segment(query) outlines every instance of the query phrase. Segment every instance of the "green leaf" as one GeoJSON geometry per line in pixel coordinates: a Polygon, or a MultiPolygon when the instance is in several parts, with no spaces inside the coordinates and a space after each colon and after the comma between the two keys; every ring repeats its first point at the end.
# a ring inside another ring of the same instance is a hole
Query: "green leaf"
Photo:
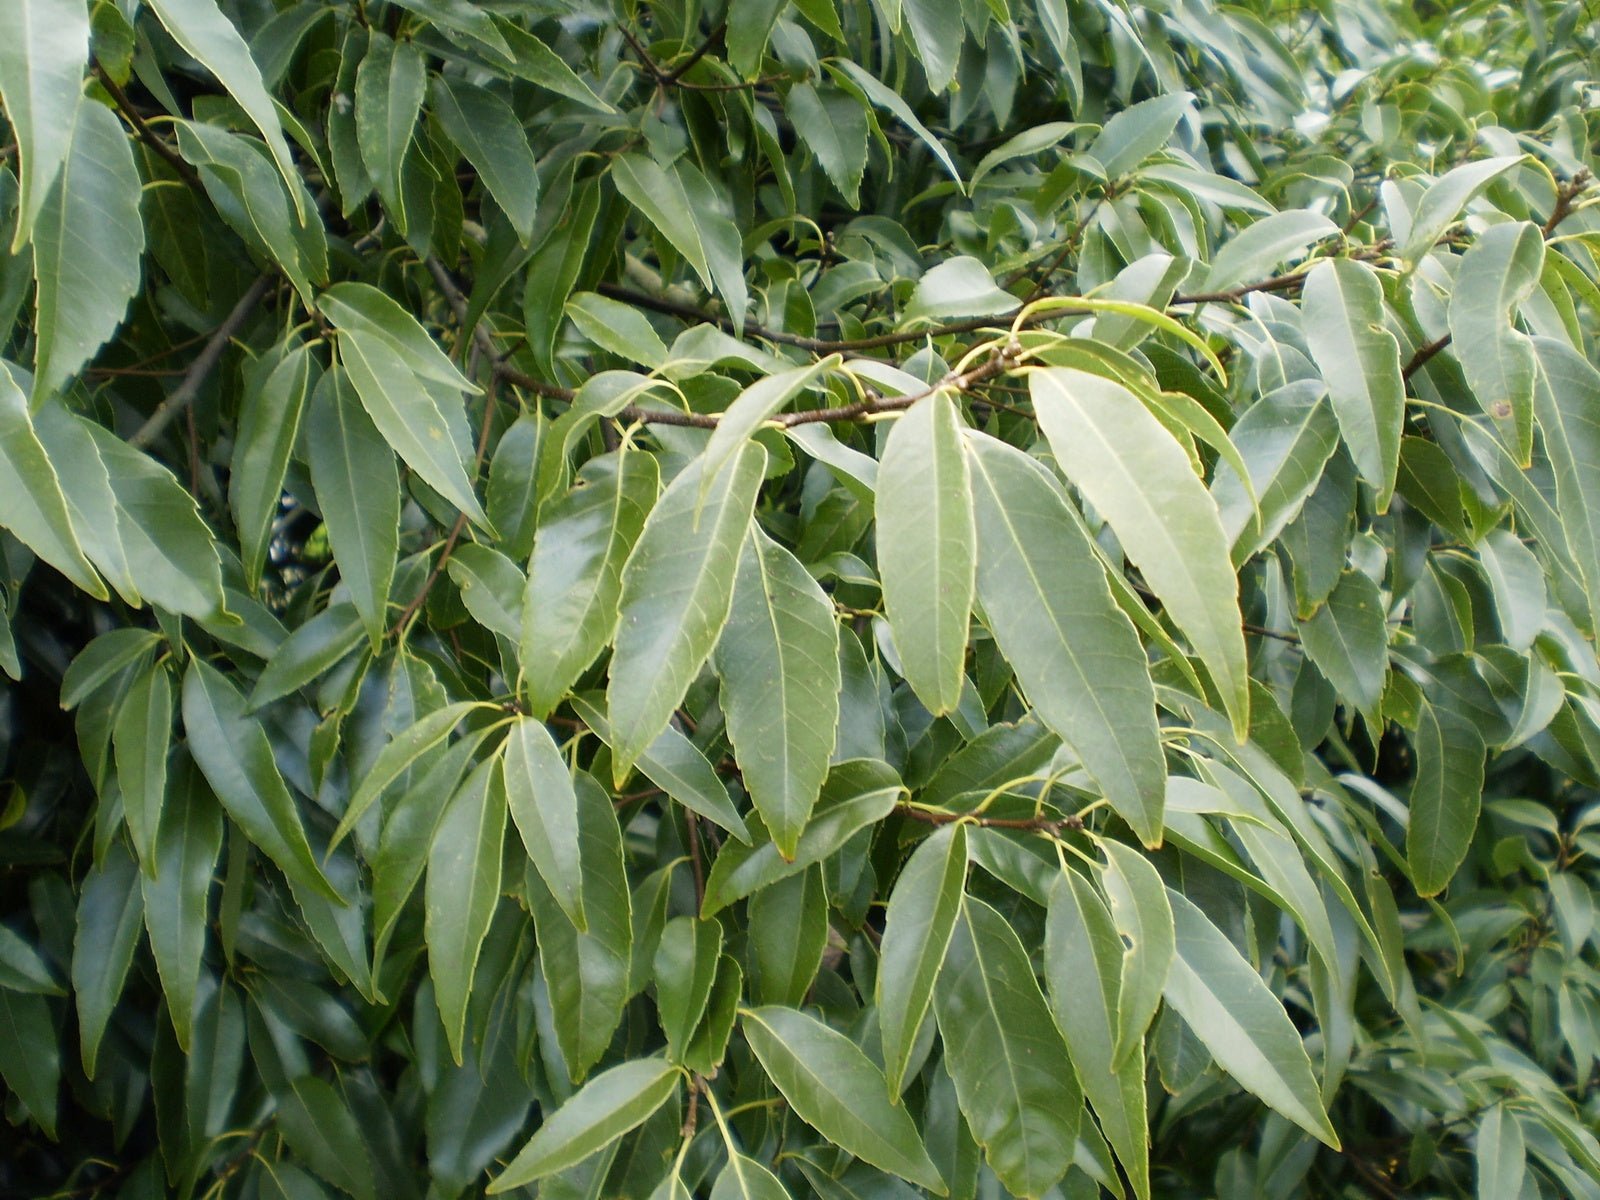
{"type": "Polygon", "coordinates": [[[423,54],[409,41],[398,42],[375,30],[370,36],[367,51],[357,73],[355,95],[356,130],[361,153],[386,207],[405,231],[416,217],[405,210],[405,161],[412,144],[416,121],[428,85],[423,54]]]}
{"type": "Polygon", "coordinates": [[[658,1015],[668,1044],[668,1057],[675,1062],[681,1062],[708,1004],[716,977],[723,946],[723,928],[716,920],[703,921],[689,916],[678,916],[665,923],[653,960],[658,1015]]]}
{"type": "Polygon", "coordinates": [[[707,255],[689,196],[679,175],[663,168],[652,159],[638,153],[626,153],[612,160],[612,178],[623,197],[643,214],[646,218],[694,269],[707,290],[712,290],[714,283],[707,255]]]}
{"type": "Polygon", "coordinates": [[[296,203],[298,215],[303,223],[314,223],[316,214],[306,202],[301,177],[284,138],[276,106],[264,87],[261,76],[243,37],[219,10],[214,0],[150,0],[150,5],[175,42],[212,72],[259,130],[296,203]]]}
{"type": "Polygon", "coordinates": [[[895,645],[908,682],[924,705],[937,716],[957,708],[964,678],[969,615],[975,590],[976,538],[969,471],[961,439],[961,424],[949,396],[939,391],[915,404],[894,424],[884,444],[878,476],[876,543],[886,611],[895,636],[895,645]]]}
{"type": "Polygon", "coordinates": [[[1255,222],[1225,242],[1212,259],[1201,288],[1207,292],[1226,290],[1268,274],[1275,266],[1299,254],[1314,243],[1339,232],[1338,227],[1324,215],[1307,210],[1298,209],[1273,214],[1255,222]]]}
{"type": "Polygon", "coordinates": [[[744,389],[720,418],[703,452],[700,499],[702,503],[717,474],[728,459],[738,452],[763,424],[803,390],[812,386],[822,376],[837,368],[841,360],[838,355],[830,355],[812,364],[769,375],[744,389]]]}
{"type": "Polygon", "coordinates": [[[612,115],[617,110],[593,91],[589,84],[576,74],[565,60],[532,34],[508,22],[496,26],[514,56],[514,65],[511,69],[516,75],[552,92],[564,96],[598,112],[612,115]]]}
{"type": "Polygon", "coordinates": [[[524,880],[537,931],[540,962],[549,993],[557,1040],[570,1079],[580,1081],[608,1050],[628,999],[633,940],[631,899],[624,863],[621,832],[609,796],[593,777],[582,771],[576,776],[581,858],[584,869],[583,893],[588,932],[579,933],[560,909],[538,875],[530,870],[524,880]]]}
{"type": "Polygon", "coordinates": [[[736,72],[748,79],[755,78],[773,26],[778,16],[787,6],[786,0],[746,0],[745,4],[731,5],[727,18],[726,44],[729,63],[736,72]]]}
{"type": "Polygon", "coordinates": [[[1055,1026],[1022,943],[1006,919],[983,902],[967,896],[937,980],[933,1002],[945,1050],[945,1065],[954,1082],[961,1110],[990,1167],[1010,1193],[1028,1197],[1041,1196],[1062,1178],[1072,1161],[1083,1104],[1082,1095],[1068,1067],[1067,1049],[1055,1026]]]}
{"type": "Polygon", "coordinates": [[[1299,1034],[1281,1004],[1220,930],[1186,896],[1168,889],[1174,918],[1177,950],[1164,992],[1166,999],[1218,1062],[1238,1083],[1273,1109],[1336,1150],[1340,1141],[1329,1122],[1309,1060],[1299,1034]]]}
{"type": "Polygon", "coordinates": [[[448,571],[462,601],[471,617],[490,632],[514,642],[520,637],[522,608],[527,581],[521,570],[506,556],[488,545],[468,543],[457,546],[448,563],[448,571]]]}
{"type": "Polygon", "coordinates": [[[660,1057],[629,1060],[596,1076],[547,1119],[501,1174],[491,1181],[486,1191],[493,1195],[514,1189],[579,1163],[645,1121],[676,1092],[681,1076],[680,1070],[660,1057]]]}
{"type": "Polygon", "coordinates": [[[1477,1182],[1476,1195],[1481,1200],[1522,1195],[1526,1168],[1526,1150],[1521,1124],[1515,1114],[1503,1103],[1490,1108],[1479,1124],[1475,1137],[1474,1153],[1477,1182]]]}
{"type": "Polygon", "coordinates": [[[753,526],[740,557],[729,618],[715,649],[715,666],[722,683],[721,701],[743,782],[781,854],[792,857],[827,774],[839,716],[839,634],[831,601],[795,557],[753,526]]]}
{"type": "Polygon", "coordinates": [[[481,702],[465,701],[451,704],[427,714],[394,736],[372,759],[350,798],[349,803],[329,843],[330,850],[346,836],[383,792],[424,755],[444,741],[465,716],[473,710],[484,707],[481,702]]]}
{"type": "Polygon", "coordinates": [[[955,76],[966,34],[960,5],[949,4],[943,0],[902,0],[905,22],[909,29],[913,45],[926,73],[929,87],[936,95],[949,87],[955,76]]]}
{"type": "Polygon", "coordinates": [[[316,1173],[357,1200],[375,1200],[378,1193],[373,1164],[354,1113],[334,1085],[315,1075],[300,1075],[278,1094],[278,1122],[288,1146],[316,1173]]]}
{"type": "Polygon", "coordinates": [[[580,932],[588,930],[583,908],[584,867],[580,855],[577,797],[570,770],[542,721],[518,717],[507,734],[505,746],[505,788],[512,817],[529,856],[557,903],[580,932]]]}
{"type": "Polygon", "coordinates": [[[148,874],[156,869],[154,850],[166,795],[167,763],[172,743],[173,697],[170,672],[165,664],[156,664],[144,670],[128,689],[118,706],[113,732],[118,781],[123,799],[124,817],[139,860],[148,874]]]}
{"type": "Polygon", "coordinates": [[[275,524],[282,503],[284,479],[300,428],[306,401],[310,395],[316,361],[309,347],[297,346],[282,357],[258,384],[246,391],[240,410],[229,476],[229,499],[240,540],[240,557],[250,589],[259,587],[275,524]]]}
{"type": "Polygon", "coordinates": [[[1156,1013],[1175,950],[1173,919],[1160,874],[1145,856],[1120,843],[1107,840],[1100,843],[1108,864],[1101,883],[1110,905],[1110,914],[1122,944],[1113,1064],[1119,1069],[1133,1059],[1141,1059],[1142,1039],[1156,1013]]]}
{"type": "Polygon", "coordinates": [[[1444,890],[1467,854],[1478,821],[1484,778],[1484,737],[1474,723],[1447,707],[1437,707],[1424,701],[1419,706],[1413,744],[1417,770],[1410,795],[1405,850],[1413,881],[1419,894],[1428,898],[1444,890]]]}
{"type": "Polygon", "coordinates": [[[335,368],[324,375],[313,398],[307,425],[307,440],[313,485],[341,575],[375,650],[380,644],[387,626],[388,598],[397,559],[401,496],[394,454],[350,388],[344,372],[335,368]]]}
{"type": "Polygon", "coordinates": [[[891,1099],[899,1098],[918,1034],[933,996],[933,985],[942,964],[960,912],[967,865],[967,839],[965,825],[951,824],[941,828],[921,843],[901,871],[888,901],[875,985],[887,1085],[891,1099]]]}
{"type": "Polygon", "coordinates": [[[1191,110],[1193,98],[1189,92],[1179,91],[1157,96],[1130,106],[1113,115],[1088,147],[1087,154],[1099,162],[1109,180],[1120,179],[1167,145],[1180,120],[1191,110]]]}
{"type": "MultiPolygon", "coordinates": [[[[203,621],[225,613],[219,556],[211,532],[200,518],[193,496],[177,482],[171,472],[103,427],[80,418],[69,418],[78,434],[86,433],[105,470],[114,504],[116,538],[133,584],[147,602],[203,621]]],[[[90,556],[114,580],[117,573],[95,549],[90,556]]],[[[53,450],[52,461],[60,461],[53,450]]]]}
{"type": "MultiPolygon", "coordinates": [[[[133,579],[129,550],[124,547],[118,524],[127,519],[120,514],[107,467],[96,445],[91,424],[69,412],[62,403],[48,402],[33,412],[34,430],[59,478],[74,530],[86,555],[126,603],[136,606],[145,603],[133,579]]],[[[133,557],[140,560],[141,574],[147,574],[141,552],[145,547],[135,527],[131,532],[133,557]]]]}
{"type": "Polygon", "coordinates": [[[809,1015],[793,1009],[771,1006],[743,1012],[742,1028],[758,1060],[795,1112],[828,1140],[854,1156],[940,1195],[948,1195],[945,1183],[927,1155],[914,1123],[904,1107],[891,1103],[882,1073],[852,1041],[809,1015]]]}
{"type": "Polygon", "coordinates": [[[458,1065],[462,1062],[467,1010],[480,952],[499,899],[507,799],[500,758],[492,756],[476,767],[449,801],[429,848],[425,889],[425,936],[435,996],[453,1058],[458,1065]]]}
{"type": "Polygon", "coordinates": [[[83,590],[100,599],[107,599],[108,592],[86,557],[73,527],[62,483],[34,429],[25,395],[8,373],[0,372],[0,522],[25,544],[83,590]]]}
{"type": "Polygon", "coordinates": [[[807,145],[824,171],[852,210],[860,204],[860,188],[868,157],[868,121],[862,103],[836,87],[819,91],[808,82],[793,85],[784,98],[784,108],[796,133],[807,145]]]}
{"type": "Polygon", "coordinates": [[[918,282],[901,314],[902,323],[924,322],[935,324],[958,317],[991,316],[1013,312],[1022,305],[1018,298],[998,287],[989,271],[979,259],[964,254],[947,259],[927,271],[918,282]]]}
{"type": "MultiPolygon", "coordinates": [[[[875,760],[854,759],[835,764],[792,859],[786,860],[773,842],[758,840],[752,847],[738,842],[724,843],[707,877],[700,915],[708,917],[737,900],[824,859],[835,852],[859,830],[886,817],[906,790],[891,767],[875,760]]],[[[760,835],[766,832],[753,817],[760,835]]]]}
{"type": "Polygon", "coordinates": [[[711,1192],[711,1200],[791,1200],[789,1193],[778,1178],[759,1162],[730,1148],[726,1164],[719,1174],[711,1192]]]}
{"type": "Polygon", "coordinates": [[[1300,623],[1301,642],[1307,656],[1347,701],[1353,703],[1368,719],[1370,729],[1382,729],[1377,716],[1388,671],[1388,630],[1382,596],[1377,585],[1361,571],[1345,571],[1333,592],[1310,620],[1300,623]]]}
{"type": "Polygon", "coordinates": [[[1513,650],[1526,653],[1545,625],[1548,599],[1544,570],[1536,557],[1515,534],[1505,529],[1496,529],[1489,532],[1477,548],[1479,559],[1490,585],[1502,639],[1513,650]]]}
{"type": "Polygon", "coordinates": [[[1058,483],[1033,458],[998,441],[973,433],[967,439],[979,547],[977,585],[984,618],[1039,716],[1074,749],[1113,807],[1147,844],[1160,844],[1166,771],[1156,723],[1154,694],[1144,651],[1134,628],[1114,600],[1094,548],[1070,514],[1058,483]]]}
{"type": "Polygon", "coordinates": [[[1363,478],[1375,489],[1377,510],[1386,511],[1395,486],[1406,397],[1396,339],[1384,326],[1383,289],[1375,272],[1365,264],[1348,259],[1333,259],[1318,265],[1308,274],[1303,292],[1303,321],[1307,343],[1326,381],[1342,435],[1363,478]]]}
{"type": "Polygon", "coordinates": [[[1457,271],[1449,309],[1450,343],[1479,407],[1494,419],[1505,441],[1522,467],[1530,464],[1533,446],[1533,393],[1536,362],[1530,341],[1513,326],[1517,310],[1538,288],[1545,255],[1541,231],[1529,222],[1511,222],[1486,229],[1463,256],[1457,271]]]}
{"type": "Polygon", "coordinates": [[[1097,1117],[1101,1129],[1127,1173],[1135,1195],[1145,1200],[1150,1196],[1144,1057],[1142,1050],[1142,1030],[1133,1037],[1133,1052],[1120,1062],[1116,1052],[1124,949],[1109,911],[1088,882],[1072,869],[1059,874],[1051,890],[1045,944],[1045,972],[1054,1020],[1067,1045],[1077,1079],[1097,1117]]]}
{"type": "Polygon", "coordinates": [[[61,681],[60,702],[63,710],[69,711],[77,707],[129,667],[150,653],[160,642],[160,635],[148,629],[124,627],[101,634],[82,649],[64,673],[61,681]]]}
{"type": "MultiPolygon", "coordinates": [[[[640,756],[636,764],[638,770],[676,802],[725,829],[740,841],[749,844],[750,835],[716,770],[701,751],[682,733],[669,724],[640,756]]],[[[572,703],[579,716],[600,739],[610,745],[610,730],[600,703],[603,698],[598,692],[573,696],[572,703]]]]}
{"type": "Polygon", "coordinates": [[[249,839],[280,867],[292,883],[336,903],[344,902],[313,858],[297,808],[274,759],[272,747],[261,724],[247,714],[246,701],[230,681],[213,667],[198,658],[190,661],[182,686],[182,712],[190,753],[225,809],[249,839]]]}
{"type": "MultiPolygon", "coordinates": [[[[759,1003],[800,1007],[815,979],[828,941],[828,903],[822,869],[815,866],[758,890],[750,899],[748,909],[747,948],[752,996],[759,1003]]],[[[877,977],[881,987],[883,977],[881,966],[877,977]]]]}
{"type": "Polygon", "coordinates": [[[9,35],[0,42],[0,99],[4,99],[7,121],[20,150],[21,166],[17,224],[11,250],[14,254],[29,240],[35,221],[68,156],[89,51],[90,25],[85,5],[78,0],[21,0],[11,9],[9,35]]]}
{"type": "Polygon", "coordinates": [[[190,1044],[195,1002],[207,932],[208,901],[213,869],[221,848],[224,822],[219,808],[203,786],[198,786],[191,770],[186,770],[172,788],[155,845],[155,872],[140,874],[144,920],[172,1025],[180,1048],[186,1050],[190,1044]]]}
{"type": "Polygon", "coordinates": [[[498,95],[480,87],[467,87],[441,76],[435,78],[432,88],[432,111],[452,141],[475,170],[487,190],[506,215],[524,245],[531,241],[541,185],[526,131],[511,106],[498,95]]]}
{"type": "Polygon", "coordinates": [[[278,646],[259,677],[249,699],[249,709],[256,710],[308,684],[336,665],[361,642],[361,622],[355,607],[346,601],[331,605],[298,627],[278,646]]]}
{"type": "Polygon", "coordinates": [[[1338,446],[1338,424],[1320,383],[1312,379],[1274,390],[1249,407],[1227,433],[1249,471],[1250,489],[1245,487],[1236,470],[1226,462],[1218,462],[1211,489],[1232,546],[1232,562],[1238,567],[1274,541],[1297,515],[1318,484],[1325,466],[1338,446]],[[1250,501],[1253,490],[1258,503],[1250,501]]]}
{"type": "Polygon", "coordinates": [[[1414,264],[1426,255],[1468,204],[1496,179],[1524,160],[1519,155],[1508,155],[1466,163],[1452,169],[1429,186],[1417,205],[1409,229],[1400,235],[1400,257],[1414,264]]]}
{"type": "Polygon", "coordinates": [[[578,292],[566,301],[566,312],[582,335],[599,347],[632,362],[654,369],[660,368],[668,359],[668,349],[647,318],[638,309],[592,292],[578,292]]]}
{"type": "Polygon", "coordinates": [[[44,997],[0,988],[0,1076],[9,1091],[52,1141],[57,1137],[57,1114],[61,1064],[58,1038],[48,1003],[44,997]]]}
{"type": "Polygon", "coordinates": [[[51,968],[36,948],[8,926],[0,925],[0,987],[29,994],[59,996],[64,994],[64,990],[56,980],[51,968]]]}
{"type": "Polygon", "coordinates": [[[881,82],[860,65],[844,58],[825,64],[836,79],[851,85],[876,107],[886,109],[910,129],[928,148],[957,185],[958,190],[964,190],[959,172],[947,149],[916,116],[911,108],[897,92],[881,82]]]}
{"type": "Polygon", "coordinates": [[[1539,364],[1534,393],[1535,414],[1554,475],[1561,527],[1588,594],[1591,629],[1600,630],[1600,372],[1575,350],[1555,340],[1536,338],[1534,344],[1539,364]]]}
{"type": "Polygon", "coordinates": [[[551,711],[616,632],[623,568],[656,500],[660,482],[655,456],[632,450],[590,458],[580,470],[576,487],[541,516],[529,565],[527,590],[522,615],[521,664],[531,713],[541,716],[551,711]]]}
{"type": "Polygon", "coordinates": [[[746,536],[766,461],[765,449],[751,442],[718,472],[703,505],[697,504],[702,463],[691,464],[670,484],[650,514],[623,571],[620,616],[607,693],[609,719],[613,736],[613,777],[619,782],[666,726],[686,691],[711,653],[730,610],[739,553],[746,536]]]}
{"type": "Polygon", "coordinates": [[[1042,427],[1066,475],[1108,523],[1127,554],[1208,669],[1241,742],[1249,729],[1249,680],[1238,603],[1238,588],[1217,506],[1193,471],[1185,451],[1130,390],[1110,380],[1067,367],[1032,372],[1029,389],[1042,427]]]}
{"type": "Polygon", "coordinates": [[[71,967],[71,982],[79,1023],[79,1043],[85,1076],[94,1079],[102,1039],[126,980],[144,924],[143,895],[135,861],[117,842],[102,863],[92,868],[84,878],[78,901],[71,967]]]}
{"type": "Polygon", "coordinates": [[[138,206],[142,183],[121,124],[108,108],[96,101],[79,103],[68,153],[55,184],[42,201],[32,233],[37,282],[34,405],[66,384],[117,330],[140,283],[140,262],[146,240],[138,206]]]}

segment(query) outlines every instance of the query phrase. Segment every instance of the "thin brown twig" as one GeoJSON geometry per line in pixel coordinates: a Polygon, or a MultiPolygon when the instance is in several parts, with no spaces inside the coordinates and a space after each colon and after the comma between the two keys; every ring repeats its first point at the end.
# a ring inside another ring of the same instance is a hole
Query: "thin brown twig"
{"type": "Polygon", "coordinates": [[[964,822],[987,828],[1028,832],[1038,832],[1060,837],[1064,832],[1081,830],[1084,826],[1083,820],[1075,814],[1057,818],[1042,815],[1028,818],[1005,818],[984,816],[979,814],[936,811],[898,803],[894,811],[910,819],[936,826],[964,822]]]}
{"type": "Polygon", "coordinates": [[[129,440],[129,444],[138,449],[147,448],[165,430],[168,424],[194,402],[231,341],[274,285],[276,276],[264,275],[256,280],[212,333],[205,345],[187,369],[179,386],[161,402],[153,413],[129,440]]]}
{"type": "Polygon", "coordinates": [[[121,86],[97,64],[94,72],[122,114],[142,140],[171,167],[185,184],[198,191],[204,192],[204,185],[197,171],[147,124],[121,86]]]}

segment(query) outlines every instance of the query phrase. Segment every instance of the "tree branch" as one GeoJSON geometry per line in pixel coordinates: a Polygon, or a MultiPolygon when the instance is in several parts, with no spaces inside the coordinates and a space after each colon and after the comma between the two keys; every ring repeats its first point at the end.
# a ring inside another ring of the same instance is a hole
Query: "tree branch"
{"type": "Polygon", "coordinates": [[[94,72],[122,114],[132,126],[137,134],[151,149],[171,166],[185,184],[203,193],[204,185],[197,171],[167,143],[155,133],[139,113],[122,87],[109,74],[96,64],[94,72]]]}
{"type": "Polygon", "coordinates": [[[208,341],[187,369],[179,385],[157,408],[129,440],[130,445],[139,449],[147,448],[185,408],[191,405],[217,365],[228,344],[243,326],[274,284],[276,275],[264,275],[256,280],[212,333],[208,341]]]}
{"type": "Polygon", "coordinates": [[[903,803],[896,805],[895,811],[901,815],[925,824],[938,826],[960,822],[966,822],[980,827],[1027,832],[1040,832],[1059,837],[1065,832],[1081,830],[1084,826],[1082,819],[1074,814],[1059,818],[1040,816],[1028,818],[1008,818],[988,817],[977,814],[935,811],[903,803]]]}

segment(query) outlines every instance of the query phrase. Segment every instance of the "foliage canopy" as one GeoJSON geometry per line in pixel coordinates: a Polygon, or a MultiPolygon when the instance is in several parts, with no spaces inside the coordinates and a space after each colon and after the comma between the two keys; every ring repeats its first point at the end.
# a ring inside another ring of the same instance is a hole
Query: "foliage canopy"
{"type": "Polygon", "coordinates": [[[1596,857],[1600,852],[1600,207],[1592,191],[1598,29],[1592,4],[1035,0],[9,0],[0,49],[0,668],[0,1029],[5,1195],[735,1197],[1600,1196],[1596,857]]]}

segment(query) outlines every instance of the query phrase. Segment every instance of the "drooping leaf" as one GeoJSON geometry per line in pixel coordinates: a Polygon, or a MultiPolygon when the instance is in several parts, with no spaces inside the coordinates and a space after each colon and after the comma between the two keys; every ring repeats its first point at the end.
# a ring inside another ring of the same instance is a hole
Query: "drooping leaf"
{"type": "Polygon", "coordinates": [[[148,874],[157,868],[154,851],[166,794],[168,758],[172,747],[173,694],[169,669],[163,664],[156,664],[143,671],[121,699],[112,731],[119,786],[123,797],[124,817],[140,863],[148,874]]]}
{"type": "Polygon", "coordinates": [[[180,1047],[188,1047],[208,927],[208,901],[213,869],[221,848],[224,822],[219,808],[205,787],[192,782],[192,771],[172,789],[155,843],[155,872],[139,874],[145,925],[167,1003],[167,1011],[180,1047]]]}
{"type": "Polygon", "coordinates": [[[246,392],[240,413],[229,478],[229,501],[240,536],[240,556],[248,583],[258,587],[264,567],[274,524],[282,504],[284,479],[314,380],[315,359],[309,348],[301,346],[283,356],[260,383],[246,392]]]}
{"type": "Polygon", "coordinates": [[[506,737],[504,780],[510,812],[530,858],[560,907],[580,932],[588,930],[583,908],[583,868],[579,842],[578,801],[571,773],[543,722],[521,717],[514,721],[506,737]]]}
{"type": "Polygon", "coordinates": [[[1430,185],[1418,203],[1409,228],[1401,239],[1400,256],[1414,264],[1431,249],[1436,241],[1457,218],[1463,209],[1490,184],[1521,161],[1519,155],[1504,155],[1462,164],[1451,169],[1430,185]]]}
{"type": "Polygon", "coordinates": [[[1484,738],[1475,723],[1448,707],[1437,707],[1424,701],[1419,705],[1413,747],[1418,765],[1410,796],[1405,848],[1413,880],[1419,894],[1432,897],[1446,888],[1466,855],[1479,819],[1484,769],[1484,738]]]}
{"type": "Polygon", "coordinates": [[[90,24],[85,6],[75,0],[21,0],[12,10],[10,36],[0,41],[0,96],[4,101],[8,123],[19,146],[21,163],[17,222],[11,250],[14,254],[29,240],[35,220],[68,157],[85,67],[89,56],[90,24]]]}
{"type": "Polygon", "coordinates": [[[706,1011],[716,977],[723,944],[723,928],[717,921],[680,916],[665,922],[653,960],[657,1006],[662,1028],[668,1042],[668,1057],[674,1062],[682,1062],[693,1035],[706,1011]]]}
{"type": "Polygon", "coordinates": [[[1359,571],[1345,571],[1330,596],[1310,619],[1300,624],[1300,637],[1307,656],[1337,689],[1367,717],[1374,728],[1382,728],[1375,720],[1387,674],[1389,633],[1380,590],[1370,577],[1359,571]]]}
{"type": "Polygon", "coordinates": [[[1537,289],[1545,256],[1543,237],[1535,226],[1523,221],[1493,226],[1481,234],[1460,261],[1449,311],[1451,344],[1479,407],[1492,417],[1519,463],[1526,467],[1531,460],[1533,441],[1533,392],[1536,364],[1532,345],[1514,326],[1517,309],[1537,289]]]}
{"type": "Polygon", "coordinates": [[[1600,372],[1572,348],[1551,339],[1535,338],[1534,343],[1539,365],[1534,394],[1535,414],[1553,470],[1562,531],[1587,591],[1591,626],[1600,631],[1600,405],[1600,372]]]}
{"type": "Polygon", "coordinates": [[[111,1016],[121,994],[144,926],[143,894],[135,861],[117,844],[102,864],[87,874],[79,897],[71,967],[71,981],[79,1020],[81,1056],[85,1075],[94,1079],[100,1047],[111,1016]]]}
{"type": "Polygon", "coordinates": [[[8,373],[0,372],[0,515],[0,522],[27,546],[80,587],[100,599],[107,598],[106,588],[86,558],[74,527],[60,479],[34,429],[25,395],[8,373]]]}
{"type": "Polygon", "coordinates": [[[1173,921],[1161,877],[1149,860],[1131,848],[1109,840],[1101,844],[1108,861],[1102,883],[1114,925],[1123,942],[1119,979],[1114,1064],[1119,1069],[1138,1055],[1142,1039],[1156,1013],[1175,949],[1173,921]]]}
{"type": "Polygon", "coordinates": [[[514,110],[499,95],[479,87],[466,87],[444,77],[437,77],[432,87],[432,112],[475,171],[525,244],[532,236],[539,195],[539,177],[527,135],[514,110]]]}

